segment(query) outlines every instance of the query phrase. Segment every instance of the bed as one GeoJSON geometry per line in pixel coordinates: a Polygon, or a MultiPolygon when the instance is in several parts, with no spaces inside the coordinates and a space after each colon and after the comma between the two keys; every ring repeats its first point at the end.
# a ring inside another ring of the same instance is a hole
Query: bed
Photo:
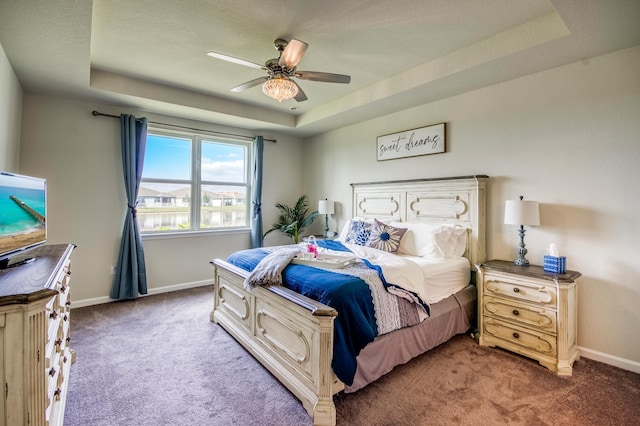
{"type": "Polygon", "coordinates": [[[425,225],[445,225],[465,230],[461,258],[452,262],[465,262],[470,283],[450,294],[442,271],[432,269],[432,278],[436,283],[442,283],[441,294],[432,294],[432,300],[427,301],[428,318],[415,325],[378,335],[357,352],[355,371],[346,386],[334,370],[334,349],[339,351],[333,332],[338,334],[337,309],[280,285],[258,286],[249,291],[243,286],[251,272],[226,260],[216,259],[211,262],[214,267],[214,300],[210,319],[223,327],[300,400],[316,425],[335,425],[336,415],[333,395],[339,392],[354,392],[392,370],[394,366],[404,363],[455,336],[468,331],[475,321],[476,300],[473,265],[485,260],[485,198],[487,175],[352,184],[352,216],[363,221],[376,221],[397,227],[411,227],[425,225]]]}

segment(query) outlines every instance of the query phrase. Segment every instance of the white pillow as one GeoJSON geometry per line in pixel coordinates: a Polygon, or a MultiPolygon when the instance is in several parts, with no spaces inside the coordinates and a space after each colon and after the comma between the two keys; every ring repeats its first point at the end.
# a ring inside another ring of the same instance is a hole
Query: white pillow
{"type": "Polygon", "coordinates": [[[459,257],[463,255],[466,248],[467,232],[464,227],[456,225],[444,224],[436,224],[412,222],[391,222],[391,226],[404,228],[408,228],[400,243],[398,254],[434,258],[438,258],[459,257]]]}
{"type": "Polygon", "coordinates": [[[408,228],[399,245],[398,254],[402,254],[414,256],[424,256],[440,258],[444,257],[444,252],[439,249],[436,238],[436,234],[441,231],[441,226],[425,223],[397,222],[392,222],[391,226],[404,228],[408,228]]]}
{"type": "Polygon", "coordinates": [[[447,232],[442,232],[438,234],[438,245],[443,248],[445,252],[445,257],[449,258],[452,257],[459,257],[463,256],[467,245],[467,235],[468,237],[467,229],[458,225],[447,227],[447,232]]]}

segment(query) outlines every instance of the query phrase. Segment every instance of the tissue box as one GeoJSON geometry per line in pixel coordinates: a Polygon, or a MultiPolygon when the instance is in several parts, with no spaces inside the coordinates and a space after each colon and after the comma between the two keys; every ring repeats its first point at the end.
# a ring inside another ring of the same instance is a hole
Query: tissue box
{"type": "Polygon", "coordinates": [[[566,273],[566,256],[556,256],[544,255],[543,271],[558,274],[562,274],[566,273]]]}

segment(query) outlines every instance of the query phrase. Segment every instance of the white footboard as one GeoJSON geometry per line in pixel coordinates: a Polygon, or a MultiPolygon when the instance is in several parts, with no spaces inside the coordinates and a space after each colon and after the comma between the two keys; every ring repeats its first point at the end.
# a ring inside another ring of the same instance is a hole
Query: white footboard
{"type": "Polygon", "coordinates": [[[250,292],[244,290],[243,281],[249,273],[222,260],[217,259],[212,262],[214,269],[214,301],[210,319],[222,326],[302,402],[304,407],[313,419],[314,425],[336,425],[336,412],[332,396],[344,387],[334,376],[331,366],[333,351],[333,322],[337,312],[332,308],[279,286],[259,287],[250,292]]]}

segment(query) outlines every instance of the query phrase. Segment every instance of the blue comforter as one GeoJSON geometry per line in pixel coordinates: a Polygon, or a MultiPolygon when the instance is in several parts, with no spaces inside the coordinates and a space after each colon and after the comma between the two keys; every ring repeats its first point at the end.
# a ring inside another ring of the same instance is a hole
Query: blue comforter
{"type": "MultiPolygon", "coordinates": [[[[318,301],[335,309],[339,313],[334,322],[334,347],[332,365],[333,370],[338,378],[347,385],[352,385],[356,369],[356,357],[367,344],[373,341],[377,333],[377,328],[371,291],[366,283],[359,278],[299,264],[289,264],[282,273],[284,286],[298,293],[318,301]]],[[[252,271],[261,260],[270,253],[266,250],[258,248],[240,251],[233,254],[226,260],[230,263],[247,271],[252,271]]],[[[318,245],[333,250],[350,251],[337,241],[318,241],[318,245]]]]}

